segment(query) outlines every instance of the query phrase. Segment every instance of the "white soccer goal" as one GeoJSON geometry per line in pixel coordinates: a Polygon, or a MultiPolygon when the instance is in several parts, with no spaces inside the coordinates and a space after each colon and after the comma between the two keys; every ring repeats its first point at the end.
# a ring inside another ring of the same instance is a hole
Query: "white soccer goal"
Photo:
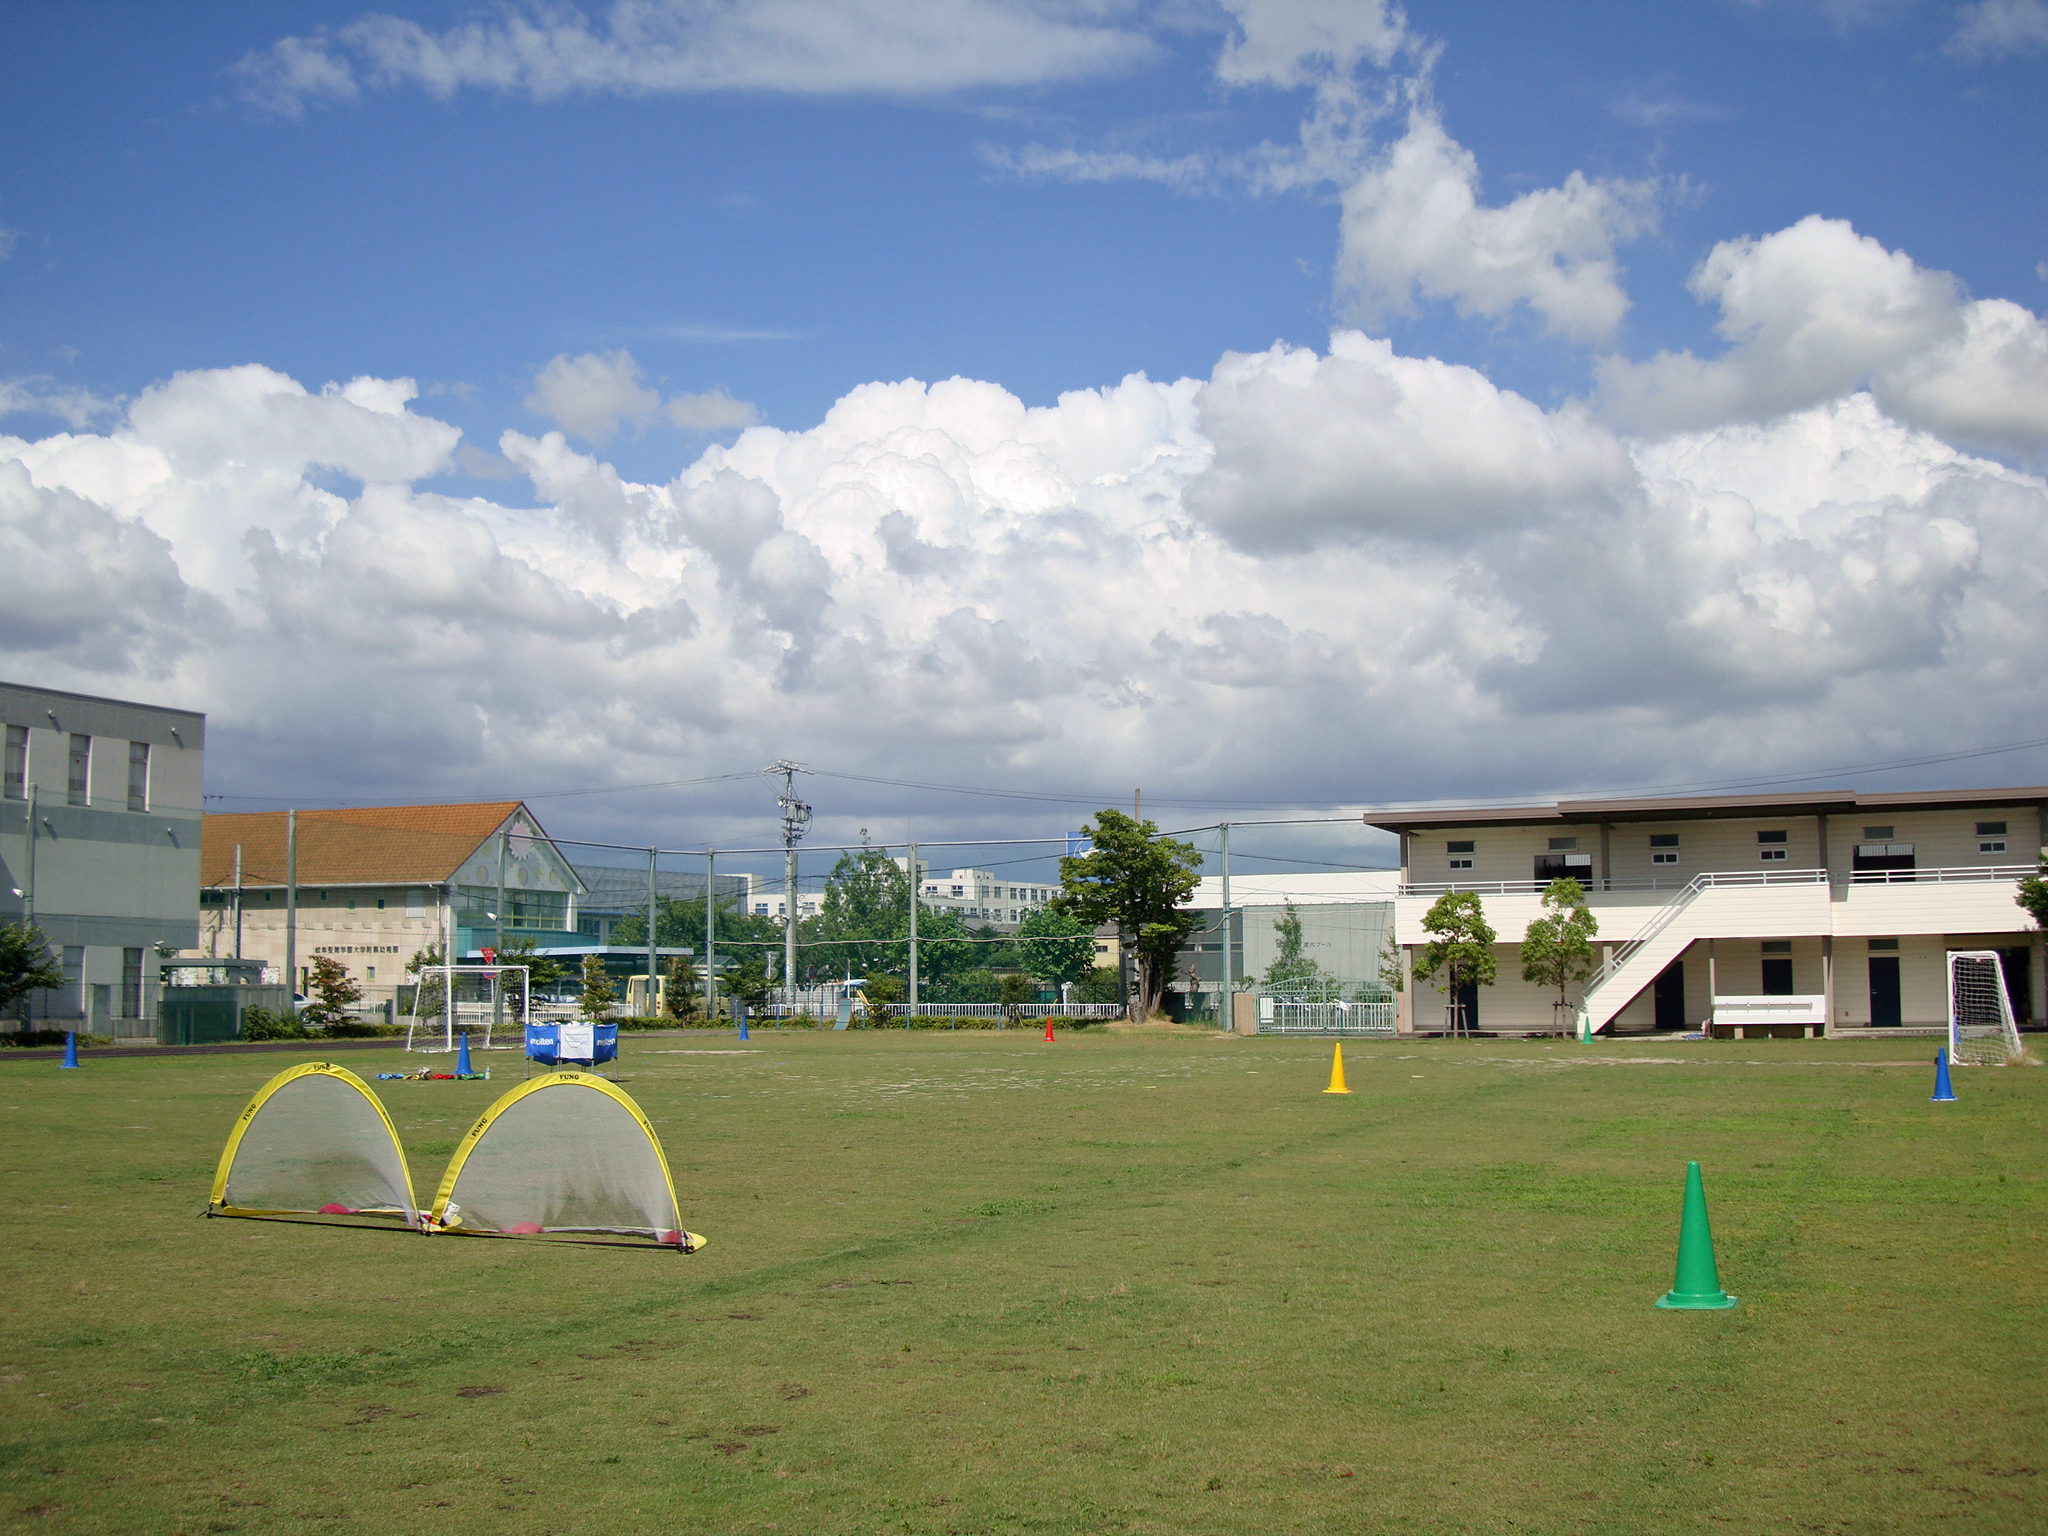
{"type": "Polygon", "coordinates": [[[529,970],[526,966],[432,965],[420,967],[407,1020],[406,1050],[435,1053],[455,1052],[462,1034],[469,1035],[472,1049],[512,1049],[522,1042],[530,1005],[529,970]]]}
{"type": "Polygon", "coordinates": [[[2022,1055],[2022,1048],[2004,979],[2001,957],[1993,951],[1954,951],[1948,957],[1949,1020],[1948,1025],[1948,1048],[1951,1064],[2001,1065],[2022,1055]]]}

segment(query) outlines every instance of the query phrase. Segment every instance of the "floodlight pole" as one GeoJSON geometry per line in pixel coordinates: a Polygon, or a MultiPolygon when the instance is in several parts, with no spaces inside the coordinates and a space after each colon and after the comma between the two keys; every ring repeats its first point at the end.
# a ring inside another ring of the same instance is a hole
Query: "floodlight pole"
{"type": "Polygon", "coordinates": [[[499,841],[496,876],[496,905],[492,915],[493,927],[493,950],[504,948],[503,936],[506,892],[505,865],[509,855],[509,832],[501,826],[499,841]]]}
{"type": "Polygon", "coordinates": [[[1220,827],[1221,893],[1223,940],[1222,996],[1218,1023],[1226,1030],[1234,1029],[1235,1021],[1232,1016],[1234,979],[1234,957],[1232,949],[1232,921],[1230,895],[1229,822],[1223,822],[1220,827]]]}
{"type": "Polygon", "coordinates": [[[906,1028],[916,1016],[919,999],[918,939],[917,926],[921,879],[918,864],[917,843],[913,840],[908,844],[909,884],[908,966],[906,1028]]]}
{"type": "Polygon", "coordinates": [[[291,808],[287,813],[287,832],[285,938],[285,980],[289,997],[296,997],[296,810],[291,808]]]}
{"type": "Polygon", "coordinates": [[[35,923],[35,881],[36,847],[38,839],[38,814],[37,785],[31,777],[26,787],[27,803],[28,839],[24,875],[23,897],[24,905],[23,921],[25,926],[33,927],[35,923]]]}
{"type": "Polygon", "coordinates": [[[705,966],[703,982],[706,1020],[707,1024],[712,1020],[715,1003],[715,851],[707,849],[705,870],[705,966]]]}

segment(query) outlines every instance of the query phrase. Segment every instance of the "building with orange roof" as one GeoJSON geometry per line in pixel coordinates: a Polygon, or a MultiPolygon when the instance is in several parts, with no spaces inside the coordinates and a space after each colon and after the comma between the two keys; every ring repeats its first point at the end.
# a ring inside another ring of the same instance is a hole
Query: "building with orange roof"
{"type": "Polygon", "coordinates": [[[411,958],[430,949],[458,956],[527,939],[540,948],[579,943],[576,904],[584,888],[573,867],[522,801],[206,814],[202,829],[199,956],[261,960],[273,975],[303,992],[313,957],[324,956],[344,966],[372,1004],[392,998],[411,958]]]}

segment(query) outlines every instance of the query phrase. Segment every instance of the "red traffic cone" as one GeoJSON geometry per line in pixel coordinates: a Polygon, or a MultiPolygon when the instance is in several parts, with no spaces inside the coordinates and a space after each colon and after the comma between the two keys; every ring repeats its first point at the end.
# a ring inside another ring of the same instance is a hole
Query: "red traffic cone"
{"type": "Polygon", "coordinates": [[[1053,1020],[1051,1016],[1047,1016],[1045,1021],[1046,1025],[1045,1040],[1048,1043],[1056,1043],[1055,1038],[1053,1020]]]}

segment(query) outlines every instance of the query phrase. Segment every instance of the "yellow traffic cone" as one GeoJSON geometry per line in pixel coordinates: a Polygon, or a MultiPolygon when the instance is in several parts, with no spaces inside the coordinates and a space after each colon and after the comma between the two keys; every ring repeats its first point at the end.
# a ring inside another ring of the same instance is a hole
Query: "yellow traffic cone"
{"type": "Polygon", "coordinates": [[[1324,1094],[1350,1094],[1346,1082],[1340,1040],[1335,1046],[1329,1086],[1324,1090],[1324,1094]]]}

